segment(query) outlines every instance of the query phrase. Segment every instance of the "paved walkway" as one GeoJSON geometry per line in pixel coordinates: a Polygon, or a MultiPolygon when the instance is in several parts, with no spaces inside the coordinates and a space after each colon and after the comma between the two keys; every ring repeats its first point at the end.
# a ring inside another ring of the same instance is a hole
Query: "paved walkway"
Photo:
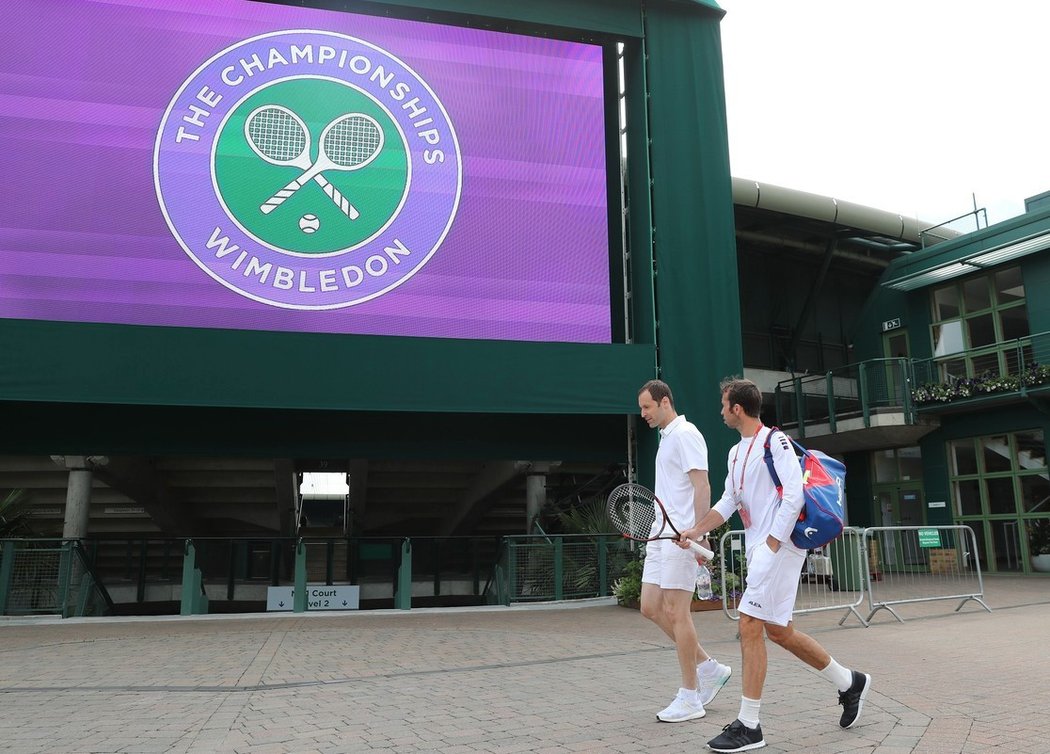
{"type": "MultiPolygon", "coordinates": [[[[654,713],[671,700],[678,682],[674,650],[639,613],[600,601],[586,606],[365,612],[361,613],[130,619],[0,619],[0,752],[446,752],[696,752],[736,715],[739,702],[739,652],[733,623],[717,612],[694,616],[707,649],[737,672],[703,719],[680,724],[658,724],[654,713]]],[[[874,673],[874,687],[857,728],[840,730],[836,689],[782,650],[772,646],[762,717],[768,752],[973,753],[995,751],[1041,754],[1050,751],[1050,641],[1050,579],[990,576],[985,584],[992,615],[971,602],[956,614],[954,601],[902,607],[903,625],[883,611],[866,630],[853,619],[838,627],[839,613],[801,617],[797,626],[815,636],[839,661],[874,673]]]]}

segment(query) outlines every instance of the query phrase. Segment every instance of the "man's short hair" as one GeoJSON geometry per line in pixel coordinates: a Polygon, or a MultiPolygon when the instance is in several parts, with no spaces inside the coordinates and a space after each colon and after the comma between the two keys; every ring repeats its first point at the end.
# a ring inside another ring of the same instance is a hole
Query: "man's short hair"
{"type": "Polygon", "coordinates": [[[639,389],[638,394],[640,396],[644,392],[648,391],[650,395],[656,403],[660,404],[665,396],[668,400],[673,408],[674,400],[670,387],[661,380],[655,379],[647,382],[639,389]]]}
{"type": "Polygon", "coordinates": [[[735,377],[723,379],[720,385],[721,392],[727,399],[730,405],[737,404],[741,406],[748,417],[759,418],[762,404],[762,395],[757,385],[751,380],[735,377]]]}

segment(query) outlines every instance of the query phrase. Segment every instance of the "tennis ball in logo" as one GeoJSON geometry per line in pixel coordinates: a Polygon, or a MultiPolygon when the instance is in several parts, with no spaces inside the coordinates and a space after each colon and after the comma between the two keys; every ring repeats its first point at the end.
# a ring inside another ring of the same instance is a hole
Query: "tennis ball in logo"
{"type": "Polygon", "coordinates": [[[320,221],[314,214],[304,214],[299,220],[299,227],[302,232],[308,234],[312,234],[320,229],[320,221]]]}

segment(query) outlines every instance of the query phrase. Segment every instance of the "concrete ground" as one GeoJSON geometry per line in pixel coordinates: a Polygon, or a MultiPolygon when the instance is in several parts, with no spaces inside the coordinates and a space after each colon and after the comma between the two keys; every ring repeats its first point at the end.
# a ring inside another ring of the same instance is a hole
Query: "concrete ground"
{"type": "MultiPolygon", "coordinates": [[[[702,719],[679,724],[658,723],[654,714],[672,699],[678,684],[673,647],[637,612],[599,600],[581,604],[481,609],[445,609],[332,614],[86,619],[0,619],[0,752],[446,752],[582,752],[700,751],[738,712],[740,663],[735,624],[719,612],[694,615],[706,650],[735,669],[733,677],[702,719]]],[[[761,720],[769,752],[924,752],[1050,752],[1050,691],[1043,686],[1050,673],[1050,580],[1036,577],[986,577],[988,613],[971,601],[955,614],[956,601],[901,606],[902,625],[882,610],[867,629],[851,618],[838,627],[841,612],[800,616],[796,627],[816,637],[840,662],[874,674],[873,688],[857,728],[840,730],[836,689],[784,651],[772,645],[761,720]]]]}

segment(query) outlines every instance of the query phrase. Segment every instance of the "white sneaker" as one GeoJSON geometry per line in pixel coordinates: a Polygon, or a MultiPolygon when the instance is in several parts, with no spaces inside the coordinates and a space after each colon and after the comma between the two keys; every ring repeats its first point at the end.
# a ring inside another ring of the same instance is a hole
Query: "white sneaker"
{"type": "Polygon", "coordinates": [[[699,701],[693,702],[687,700],[680,692],[668,707],[660,711],[657,715],[658,720],[664,722],[681,722],[704,717],[706,712],[703,706],[699,701]]]}
{"type": "Polygon", "coordinates": [[[732,674],[731,667],[717,663],[715,672],[703,676],[699,671],[699,665],[697,674],[698,690],[701,704],[705,706],[709,704],[728,681],[732,674]]]}

